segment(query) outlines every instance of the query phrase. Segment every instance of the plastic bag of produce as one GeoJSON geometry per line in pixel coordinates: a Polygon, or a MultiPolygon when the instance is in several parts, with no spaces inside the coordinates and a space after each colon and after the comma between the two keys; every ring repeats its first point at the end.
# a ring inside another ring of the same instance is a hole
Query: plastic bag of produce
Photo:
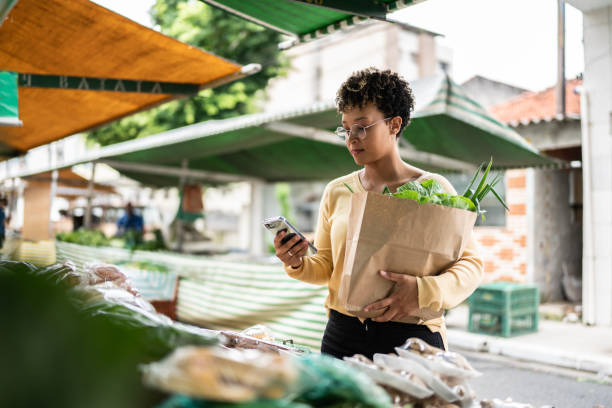
{"type": "Polygon", "coordinates": [[[241,332],[243,335],[271,342],[275,342],[275,338],[270,328],[269,327],[260,324],[253,326],[246,329],[241,332]]]}
{"type": "Polygon", "coordinates": [[[353,368],[345,362],[326,355],[312,354],[297,358],[299,365],[300,374],[299,383],[300,391],[296,393],[296,401],[305,402],[317,406],[329,406],[336,403],[343,407],[365,407],[376,408],[389,407],[391,403],[389,396],[382,388],[377,386],[368,376],[353,368]]]}
{"type": "Polygon", "coordinates": [[[136,296],[140,296],[139,292],[134,288],[132,286],[127,276],[122,272],[116,266],[108,264],[95,262],[97,263],[88,263],[83,266],[83,285],[98,285],[104,283],[124,289],[136,296]]]}
{"type": "Polygon", "coordinates": [[[410,338],[401,346],[396,348],[397,354],[401,357],[413,360],[434,372],[439,374],[444,377],[452,378],[457,380],[461,380],[478,377],[482,374],[473,368],[463,356],[457,353],[444,350],[431,346],[419,338],[410,338]]]}
{"type": "Polygon", "coordinates": [[[252,401],[259,398],[270,399],[278,399],[289,394],[297,386],[298,372],[290,355],[266,353],[255,350],[241,350],[216,347],[183,347],[177,349],[162,361],[143,366],[143,377],[146,384],[166,391],[215,401],[238,402],[252,401]]]}
{"type": "Polygon", "coordinates": [[[175,395],[156,407],[157,408],[313,408],[309,405],[285,400],[258,400],[249,402],[235,403],[231,403],[212,401],[203,400],[181,395],[175,395]]]}
{"type": "Polygon", "coordinates": [[[393,367],[389,367],[383,364],[378,364],[361,355],[357,355],[350,357],[345,357],[344,360],[353,367],[366,375],[372,380],[378,384],[389,387],[407,394],[415,398],[420,399],[426,398],[433,395],[433,391],[429,389],[423,380],[413,373],[408,371],[395,371],[393,367]]]}
{"type": "Polygon", "coordinates": [[[438,396],[448,402],[461,401],[463,405],[470,405],[466,402],[471,402],[473,393],[467,384],[461,384],[449,385],[436,373],[430,370],[413,360],[400,357],[394,355],[380,354],[375,354],[373,360],[376,365],[389,368],[397,373],[410,373],[415,375],[421,380],[438,396]]]}

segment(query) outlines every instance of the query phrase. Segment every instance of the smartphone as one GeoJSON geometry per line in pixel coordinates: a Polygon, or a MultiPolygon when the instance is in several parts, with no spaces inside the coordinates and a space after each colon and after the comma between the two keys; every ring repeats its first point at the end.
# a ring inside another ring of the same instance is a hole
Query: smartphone
{"type": "Polygon", "coordinates": [[[297,234],[301,239],[296,245],[303,241],[307,241],[312,254],[316,254],[317,250],[315,246],[307,240],[301,232],[291,224],[288,220],[281,216],[269,218],[264,220],[263,225],[275,235],[279,232],[284,230],[288,233],[285,236],[281,241],[282,244],[286,243],[287,241],[291,239],[297,234]]]}

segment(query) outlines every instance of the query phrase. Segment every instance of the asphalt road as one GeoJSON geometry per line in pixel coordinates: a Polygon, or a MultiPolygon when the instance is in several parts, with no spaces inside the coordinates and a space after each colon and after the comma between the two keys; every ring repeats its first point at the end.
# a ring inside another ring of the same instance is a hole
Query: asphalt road
{"type": "Polygon", "coordinates": [[[516,402],[528,403],[538,408],[543,406],[559,408],[591,408],[598,405],[608,408],[612,408],[612,384],[599,381],[592,375],[586,375],[582,373],[523,363],[497,356],[489,356],[485,354],[462,353],[474,367],[484,375],[469,382],[477,395],[478,400],[495,398],[504,399],[509,397],[516,402]]]}

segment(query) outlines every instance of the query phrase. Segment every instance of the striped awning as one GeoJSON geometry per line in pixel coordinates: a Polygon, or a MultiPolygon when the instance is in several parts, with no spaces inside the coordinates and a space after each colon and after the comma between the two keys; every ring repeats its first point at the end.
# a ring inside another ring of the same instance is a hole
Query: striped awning
{"type": "Polygon", "coordinates": [[[306,41],[326,35],[371,18],[379,20],[388,21],[388,14],[403,8],[425,0],[327,0],[323,1],[301,0],[201,0],[206,3],[224,10],[238,16],[296,38],[300,41],[306,41]]]}
{"type": "Polygon", "coordinates": [[[34,147],[111,122],[127,115],[150,108],[170,100],[196,93],[201,89],[232,81],[247,74],[240,65],[233,63],[147,28],[87,0],[19,0],[0,24],[0,70],[17,74],[19,107],[19,114],[23,127],[0,126],[0,156],[20,154],[34,147]]]}
{"type": "Polygon", "coordinates": [[[284,271],[281,264],[259,263],[251,261],[231,261],[199,256],[198,257],[181,254],[126,250],[118,248],[90,247],[63,242],[56,242],[58,261],[70,261],[79,269],[89,262],[95,261],[116,264],[127,273],[136,289],[150,296],[157,296],[161,292],[168,293],[174,282],[172,278],[179,277],[177,296],[177,316],[180,321],[216,330],[226,329],[239,331],[261,323],[270,328],[278,340],[287,340],[319,350],[327,319],[324,304],[328,291],[326,286],[315,286],[290,278],[284,271]],[[168,272],[146,271],[146,263],[164,266],[168,272]],[[129,264],[140,264],[138,273],[133,272],[129,264]]]}
{"type": "MultiPolygon", "coordinates": [[[[63,167],[94,161],[106,163],[126,176],[151,186],[175,186],[182,173],[191,180],[209,183],[223,183],[256,179],[266,181],[295,181],[330,180],[359,168],[348,153],[345,144],[330,131],[338,126],[340,119],[333,100],[300,108],[270,113],[262,113],[227,119],[204,122],[105,147],[65,163],[63,167]],[[186,159],[187,169],[182,167],[186,159]]],[[[512,129],[494,119],[479,105],[465,95],[461,88],[445,75],[412,82],[417,103],[411,124],[405,128],[400,141],[400,154],[405,161],[429,171],[472,173],[478,165],[492,158],[496,169],[566,165],[562,162],[541,154],[512,129]]],[[[10,170],[4,177],[22,177],[26,174],[10,170]]],[[[17,168],[11,161],[9,169],[17,168]]]]}
{"type": "Polygon", "coordinates": [[[429,152],[473,163],[488,162],[492,157],[496,168],[508,168],[559,165],[559,161],[541,154],[513,129],[497,120],[475,101],[467,96],[463,89],[447,75],[439,75],[412,82],[416,102],[415,111],[411,123],[403,132],[403,138],[420,151],[429,152]]]}
{"type": "Polygon", "coordinates": [[[19,120],[18,109],[17,75],[10,72],[0,72],[0,126],[19,126],[23,123],[19,120]]]}

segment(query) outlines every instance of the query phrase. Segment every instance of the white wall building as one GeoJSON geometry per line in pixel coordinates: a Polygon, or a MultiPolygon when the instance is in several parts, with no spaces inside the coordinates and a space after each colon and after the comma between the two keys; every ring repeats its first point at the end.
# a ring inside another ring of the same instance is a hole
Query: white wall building
{"type": "Polygon", "coordinates": [[[585,65],[581,113],[582,117],[583,189],[583,322],[600,325],[612,325],[612,208],[610,204],[612,200],[612,0],[567,0],[570,4],[583,12],[583,24],[585,65]]]}
{"type": "Polygon", "coordinates": [[[292,66],[287,76],[273,79],[267,90],[268,100],[263,107],[265,111],[275,111],[308,105],[317,101],[333,99],[337,90],[341,84],[352,72],[372,66],[396,71],[409,81],[451,69],[452,51],[448,48],[439,44],[434,33],[406,25],[380,22],[367,22],[320,39],[296,46],[286,51],[292,66]]]}

